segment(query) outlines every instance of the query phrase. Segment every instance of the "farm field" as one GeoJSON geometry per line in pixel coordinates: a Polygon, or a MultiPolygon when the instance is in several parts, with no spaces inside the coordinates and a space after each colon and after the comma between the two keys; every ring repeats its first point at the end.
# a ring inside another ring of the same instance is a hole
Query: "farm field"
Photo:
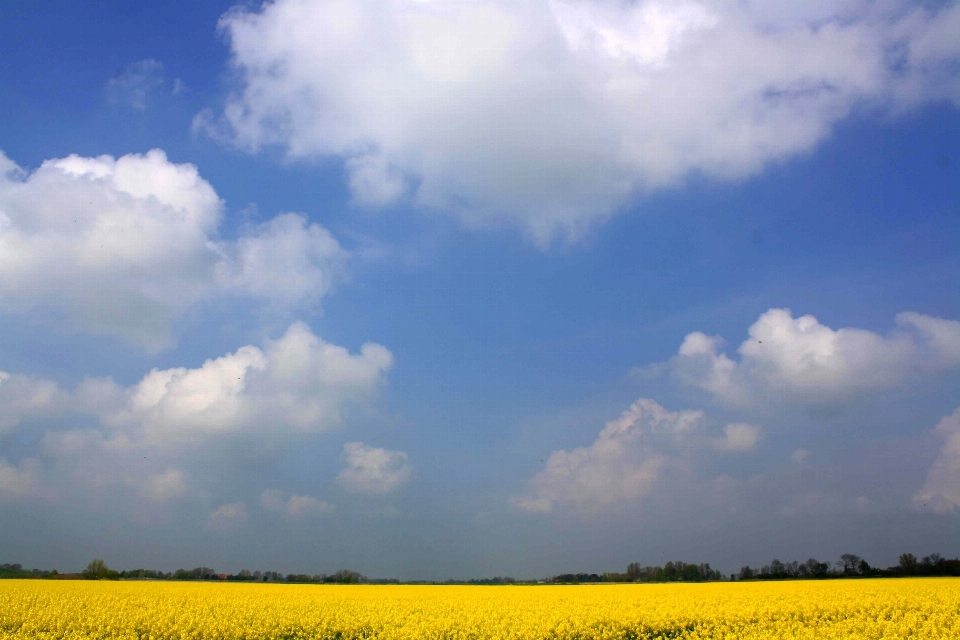
{"type": "Polygon", "coordinates": [[[141,640],[281,639],[318,638],[446,639],[503,638],[532,639],[655,638],[960,638],[960,580],[948,578],[687,584],[544,586],[341,586],[148,582],[0,580],[0,640],[39,638],[135,638],[141,640]]]}

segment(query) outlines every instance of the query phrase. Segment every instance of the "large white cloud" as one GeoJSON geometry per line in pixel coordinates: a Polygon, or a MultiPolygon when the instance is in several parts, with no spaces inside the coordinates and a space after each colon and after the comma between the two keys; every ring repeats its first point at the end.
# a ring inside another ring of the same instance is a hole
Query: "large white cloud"
{"type": "Polygon", "coordinates": [[[242,84],[220,118],[200,113],[194,124],[252,149],[279,144],[293,158],[342,157],[356,202],[381,207],[409,194],[420,206],[451,211],[473,226],[506,219],[520,223],[542,244],[559,234],[574,238],[589,221],[611,214],[631,193],[672,185],[697,172],[723,179],[752,175],[769,163],[810,149],[829,134],[832,125],[862,106],[898,110],[939,98],[959,103],[960,5],[952,2],[933,10],[907,0],[757,1],[727,0],[618,2],[611,0],[377,0],[359,3],[348,0],[272,0],[256,10],[236,8],[221,19],[242,84]]]}
{"type": "Polygon", "coordinates": [[[926,481],[921,490],[914,495],[913,502],[918,508],[939,513],[948,513],[960,509],[960,407],[950,415],[943,418],[934,429],[934,433],[945,441],[928,473],[926,481]]]}
{"type": "Polygon", "coordinates": [[[753,448],[760,436],[760,427],[746,424],[726,425],[723,438],[707,439],[704,433],[704,414],[699,411],[670,412],[653,400],[639,399],[617,419],[608,423],[593,444],[570,451],[559,450],[552,453],[543,469],[530,481],[528,493],[511,498],[511,504],[521,510],[533,512],[548,512],[557,507],[571,506],[596,511],[618,504],[635,503],[654,490],[669,470],[683,469],[686,465],[686,452],[700,448],[716,448],[731,452],[743,452],[753,448]]]}
{"type": "Polygon", "coordinates": [[[139,383],[119,393],[107,394],[90,384],[78,390],[78,403],[97,406],[89,396],[119,398],[119,405],[102,407],[101,414],[104,424],[121,429],[135,428],[151,444],[161,445],[200,440],[219,434],[247,431],[260,431],[275,435],[293,432],[317,432],[339,426],[343,404],[364,400],[375,390],[392,364],[392,354],[380,345],[369,343],[363,345],[359,354],[352,354],[345,348],[327,343],[315,336],[305,324],[298,322],[292,325],[280,339],[268,342],[264,350],[248,344],[231,354],[207,361],[196,369],[180,368],[150,371],[139,383]]]}
{"type": "Polygon", "coordinates": [[[0,308],[6,313],[55,310],[80,330],[117,336],[152,351],[172,345],[171,326],[191,305],[223,295],[253,296],[280,304],[315,303],[330,290],[348,255],[324,228],[289,213],[250,229],[234,243],[215,239],[224,212],[221,200],[193,165],[171,163],[160,149],[142,155],[88,158],[76,156],[46,161],[36,170],[27,174],[0,152],[0,308]]]}
{"type": "MultiPolygon", "coordinates": [[[[343,408],[370,403],[393,362],[392,354],[380,345],[367,343],[356,354],[320,339],[303,323],[292,324],[281,338],[267,341],[263,348],[249,345],[193,368],[153,369],[135,384],[125,388],[109,379],[87,379],[69,392],[52,381],[0,373],[0,382],[26,394],[24,400],[0,387],[0,415],[7,416],[6,430],[15,430],[33,417],[61,417],[67,424],[46,432],[41,439],[42,457],[14,465],[0,461],[0,492],[12,498],[41,490],[60,495],[103,490],[108,487],[159,503],[188,499],[206,499],[220,479],[209,461],[260,455],[309,434],[328,432],[341,426],[343,408]]],[[[292,516],[315,515],[327,507],[307,496],[291,496],[284,509],[292,516]]],[[[379,482],[390,489],[405,479],[409,466],[392,467],[394,451],[390,453],[379,482]]]]}
{"type": "Polygon", "coordinates": [[[749,328],[749,338],[738,347],[739,360],[734,360],[721,351],[722,339],[697,332],[687,335],[670,365],[673,375],[683,383],[701,387],[725,403],[743,406],[785,402],[814,406],[836,405],[861,395],[893,387],[913,376],[930,374],[960,367],[960,322],[931,317],[912,312],[897,314],[895,330],[884,336],[865,330],[853,328],[830,329],[811,315],[794,318],[788,309],[770,309],[749,328]]]}
{"type": "Polygon", "coordinates": [[[344,445],[341,460],[344,467],[337,477],[337,482],[350,492],[372,494],[387,494],[398,488],[409,480],[412,474],[412,467],[409,462],[407,454],[403,452],[371,447],[359,442],[351,442],[344,445]]]}

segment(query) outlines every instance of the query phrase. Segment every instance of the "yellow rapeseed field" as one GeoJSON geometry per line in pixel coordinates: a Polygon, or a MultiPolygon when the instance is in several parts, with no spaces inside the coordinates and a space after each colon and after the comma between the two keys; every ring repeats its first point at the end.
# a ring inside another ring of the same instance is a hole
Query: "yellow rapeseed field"
{"type": "Polygon", "coordinates": [[[126,638],[142,640],[288,639],[311,638],[451,639],[498,638],[535,639],[654,638],[722,638],[727,639],[780,638],[960,638],[960,580],[945,578],[919,579],[645,585],[521,586],[341,586],[208,583],[0,580],[0,640],[35,638],[126,638]]]}

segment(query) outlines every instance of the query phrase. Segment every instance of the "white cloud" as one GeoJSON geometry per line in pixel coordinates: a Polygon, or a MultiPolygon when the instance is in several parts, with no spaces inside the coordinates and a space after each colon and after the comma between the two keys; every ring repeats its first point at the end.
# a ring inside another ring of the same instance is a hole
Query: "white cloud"
{"type": "Polygon", "coordinates": [[[292,517],[313,517],[329,514],[333,509],[333,505],[318,500],[312,496],[302,495],[291,495],[287,502],[286,513],[292,517]]]}
{"type": "Polygon", "coordinates": [[[762,315],[749,329],[749,338],[738,347],[739,360],[732,359],[720,351],[723,340],[697,332],[688,335],[670,364],[673,374],[680,382],[702,388],[723,402],[741,406],[762,404],[769,399],[813,406],[829,406],[848,401],[856,396],[896,386],[911,376],[934,373],[960,366],[960,322],[940,319],[913,313],[900,313],[896,318],[897,328],[886,336],[855,328],[832,329],[819,323],[811,314],[794,319],[788,309],[772,309],[762,315]]]}
{"type": "Polygon", "coordinates": [[[171,326],[193,305],[225,295],[250,296],[283,305],[316,304],[330,289],[348,256],[326,230],[294,214],[285,214],[252,229],[235,242],[215,240],[223,211],[222,201],[193,165],[173,163],[157,148],[144,155],[86,157],[74,156],[46,161],[32,173],[23,172],[0,152],[0,277],[0,305],[5,313],[58,312],[73,326],[90,333],[113,335],[152,351],[173,345],[171,326]]]}
{"type": "MultiPolygon", "coordinates": [[[[0,386],[0,410],[9,409],[8,429],[16,429],[21,422],[35,416],[64,416],[94,423],[87,427],[45,432],[41,440],[42,459],[22,462],[19,467],[1,464],[2,492],[17,497],[36,484],[40,470],[48,474],[47,485],[81,500],[108,492],[124,499],[162,503],[209,496],[208,490],[224,479],[209,462],[275,451],[306,435],[327,432],[340,426],[343,407],[367,404],[374,396],[392,364],[392,353],[378,344],[364,344],[358,354],[322,341],[303,323],[293,323],[281,338],[267,341],[263,349],[249,345],[195,368],[155,369],[127,388],[107,379],[86,379],[70,392],[50,381],[3,374],[3,386],[15,380],[26,401],[17,403],[17,394],[5,394],[0,386]],[[45,394],[26,394],[35,389],[45,390],[45,394]],[[31,401],[39,395],[49,401],[31,401]]],[[[378,477],[370,476],[362,489],[390,490],[406,478],[410,465],[393,466],[397,452],[373,451],[372,462],[378,453],[389,455],[378,477]]],[[[312,517],[331,512],[333,506],[308,496],[285,496],[283,510],[291,517],[312,517]]],[[[361,464],[361,472],[378,470],[361,464]]]]}
{"type": "Polygon", "coordinates": [[[245,293],[287,304],[294,304],[303,299],[318,299],[330,291],[348,255],[327,230],[316,224],[308,225],[302,216],[288,212],[250,230],[250,234],[242,237],[234,244],[222,244],[218,247],[226,257],[217,264],[216,281],[223,289],[245,293]]]}
{"type": "Polygon", "coordinates": [[[795,464],[800,465],[804,464],[809,459],[810,455],[810,451],[804,448],[800,448],[793,451],[791,455],[791,462],[795,464]]]}
{"type": "Polygon", "coordinates": [[[636,502],[652,491],[667,469],[678,464],[678,460],[664,453],[664,447],[695,435],[703,421],[703,413],[698,411],[669,412],[653,400],[640,399],[617,419],[608,423],[592,445],[569,451],[553,451],[545,467],[531,480],[528,494],[511,498],[511,504],[522,510],[534,512],[548,512],[559,506],[573,506],[596,511],[617,503],[636,502]]]}
{"type": "Polygon", "coordinates": [[[347,490],[355,493],[382,494],[390,493],[409,480],[412,474],[412,467],[409,463],[407,454],[403,452],[370,447],[359,442],[351,442],[344,445],[341,457],[344,468],[337,476],[337,482],[347,490]]]}
{"type": "Polygon", "coordinates": [[[245,503],[242,501],[226,504],[220,506],[210,514],[205,528],[216,531],[229,531],[234,529],[248,520],[248,512],[245,503]]]}
{"type": "Polygon", "coordinates": [[[182,469],[171,468],[161,473],[155,474],[149,477],[144,488],[144,494],[149,498],[155,502],[166,502],[186,495],[188,491],[187,475],[182,469]]]}
{"type": "Polygon", "coordinates": [[[26,416],[41,415],[54,412],[61,408],[66,400],[66,395],[55,382],[21,375],[14,375],[0,370],[0,434],[15,427],[26,416]]]}
{"type": "Polygon", "coordinates": [[[505,220],[520,224],[541,244],[558,235],[573,238],[592,221],[608,216],[633,193],[677,184],[693,172],[728,180],[756,174],[767,164],[809,150],[828,136],[833,125],[863,105],[900,110],[935,99],[960,103],[959,41],[960,5],[951,3],[934,12],[905,0],[859,0],[760,2],[733,0],[606,2],[599,0],[539,0],[534,2],[430,0],[326,1],[273,0],[254,10],[235,8],[221,20],[242,85],[226,106],[221,122],[204,112],[194,123],[251,150],[280,144],[291,158],[342,157],[356,202],[382,206],[408,195],[420,206],[451,211],[472,226],[505,220]]]}
{"type": "Polygon", "coordinates": [[[941,513],[955,512],[960,506],[960,407],[950,415],[943,418],[934,429],[935,434],[945,440],[936,459],[928,472],[926,481],[922,489],[913,496],[913,504],[920,509],[941,513]]]}
{"type": "Polygon", "coordinates": [[[22,459],[17,466],[9,465],[4,458],[0,458],[0,500],[18,500],[45,495],[49,492],[42,485],[43,470],[39,460],[32,458],[22,459]]]}
{"type": "Polygon", "coordinates": [[[743,423],[733,423],[725,426],[724,431],[724,437],[716,441],[717,447],[721,450],[729,452],[744,452],[753,450],[761,438],[762,434],[761,428],[754,425],[743,423]]]}
{"type": "Polygon", "coordinates": [[[279,490],[266,490],[261,493],[260,503],[262,507],[266,510],[284,514],[291,518],[306,518],[323,516],[332,513],[336,506],[307,495],[289,495],[279,490]]]}
{"type": "Polygon", "coordinates": [[[326,431],[339,426],[343,404],[366,400],[381,383],[383,374],[392,366],[392,353],[378,344],[366,343],[356,356],[342,347],[327,343],[315,336],[305,324],[297,322],[278,340],[268,341],[264,350],[248,345],[231,354],[207,361],[197,369],[178,368],[152,371],[137,384],[126,390],[123,404],[101,414],[104,423],[113,427],[139,429],[147,442],[158,445],[173,445],[239,431],[256,432],[263,436],[276,436],[289,433],[326,431]]]}
{"type": "MultiPolygon", "coordinates": [[[[363,344],[358,355],[319,339],[303,322],[295,322],[278,340],[268,340],[263,350],[250,344],[219,358],[207,360],[198,368],[155,369],[127,389],[108,379],[86,379],[71,393],[62,390],[52,381],[0,373],[0,409],[7,408],[5,428],[12,429],[25,417],[68,410],[97,416],[105,430],[156,445],[194,443],[207,437],[243,431],[275,435],[299,432],[320,432],[339,427],[343,405],[365,401],[376,391],[393,362],[393,356],[385,347],[372,343],[363,344]]],[[[64,438],[85,440],[87,432],[65,432],[64,438]]],[[[72,445],[54,445],[59,450],[72,445]]]]}

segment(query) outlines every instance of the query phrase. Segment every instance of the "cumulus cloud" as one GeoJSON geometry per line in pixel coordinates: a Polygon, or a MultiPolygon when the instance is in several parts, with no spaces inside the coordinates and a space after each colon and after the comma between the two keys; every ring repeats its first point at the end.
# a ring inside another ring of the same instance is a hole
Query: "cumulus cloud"
{"type": "Polygon", "coordinates": [[[283,305],[316,304],[331,288],[348,255],[325,229],[294,214],[285,214],[249,230],[234,242],[215,239],[223,212],[222,201],[193,165],[171,163],[161,149],[142,155],[79,157],[48,160],[32,173],[24,172],[0,152],[0,305],[6,314],[54,310],[75,327],[91,333],[113,335],[152,351],[173,345],[171,327],[192,305],[226,295],[249,296],[283,305]]]}
{"type": "Polygon", "coordinates": [[[409,463],[407,453],[371,447],[359,442],[351,442],[344,445],[341,460],[344,467],[337,477],[337,482],[350,492],[372,494],[386,494],[393,491],[409,480],[412,473],[412,467],[409,463]]]}
{"type": "Polygon", "coordinates": [[[155,474],[149,477],[146,482],[144,488],[144,494],[150,499],[155,502],[165,502],[176,499],[185,495],[188,491],[187,475],[182,469],[171,468],[161,473],[155,474]]]}
{"type": "Polygon", "coordinates": [[[0,458],[0,501],[15,501],[44,495],[48,492],[43,485],[42,480],[43,471],[40,461],[34,458],[26,458],[22,460],[15,466],[7,463],[6,459],[0,458]]]}
{"type": "Polygon", "coordinates": [[[233,503],[225,504],[219,507],[210,514],[207,521],[206,528],[210,530],[223,532],[233,530],[248,520],[248,513],[246,505],[243,501],[233,503]]]}
{"type": "Polygon", "coordinates": [[[913,496],[913,503],[917,508],[938,513],[950,513],[960,508],[960,407],[950,415],[943,418],[934,429],[934,434],[945,440],[936,459],[928,472],[926,481],[922,489],[913,496]]]}
{"type": "Polygon", "coordinates": [[[753,450],[761,438],[762,434],[761,428],[754,425],[743,423],[733,423],[725,426],[724,431],[724,436],[716,441],[717,447],[721,450],[729,452],[745,452],[753,450]]]}
{"type": "Polygon", "coordinates": [[[541,244],[559,235],[574,239],[589,222],[608,216],[632,194],[677,184],[693,173],[731,180],[755,174],[769,163],[806,151],[828,136],[833,125],[863,105],[898,111],[936,99],[960,103],[959,45],[960,5],[947,3],[934,8],[903,0],[852,0],[764,2],[729,0],[608,2],[600,0],[537,0],[533,2],[430,0],[325,1],[273,0],[254,10],[238,7],[221,18],[241,84],[219,119],[209,112],[199,115],[194,125],[252,150],[279,144],[291,158],[341,157],[356,202],[380,207],[407,197],[426,208],[450,211],[472,226],[507,220],[521,225],[541,244]]]}
{"type": "Polygon", "coordinates": [[[693,436],[700,430],[704,417],[701,411],[669,412],[653,400],[641,398],[617,419],[608,423],[591,446],[568,451],[554,451],[548,460],[545,468],[533,477],[528,494],[511,498],[511,504],[524,511],[547,512],[559,506],[572,506],[595,511],[617,503],[637,501],[652,491],[668,469],[681,463],[676,457],[669,455],[669,450],[693,436]]]}
{"type": "Polygon", "coordinates": [[[311,496],[305,495],[288,494],[279,490],[266,490],[261,493],[260,502],[262,507],[269,511],[284,514],[293,519],[324,516],[334,511],[334,505],[319,500],[311,496]]]}
{"type": "Polygon", "coordinates": [[[55,382],[22,375],[14,375],[0,370],[0,434],[16,426],[26,416],[42,415],[55,411],[62,406],[66,399],[66,395],[55,382]]]}
{"type": "Polygon", "coordinates": [[[342,264],[347,254],[328,231],[316,224],[309,225],[301,215],[287,213],[280,215],[265,223],[252,228],[249,234],[239,238],[235,244],[221,244],[218,248],[224,257],[217,265],[215,281],[224,289],[250,294],[286,304],[294,304],[301,300],[320,297],[331,291],[336,277],[341,275],[342,264]]]}
{"type": "MultiPolygon", "coordinates": [[[[295,322],[278,340],[268,340],[263,350],[249,344],[234,352],[205,362],[198,368],[153,369],[132,387],[124,388],[108,379],[89,379],[80,384],[64,404],[64,408],[97,415],[104,430],[154,446],[174,446],[199,442],[220,435],[243,432],[272,436],[301,432],[322,432],[339,426],[343,405],[366,400],[377,389],[393,362],[392,354],[383,346],[372,343],[363,344],[358,355],[319,339],[303,322],[295,322]]],[[[80,446],[83,431],[71,436],[69,431],[65,438],[73,438],[77,443],[50,445],[61,451],[80,446]]]]}
{"type": "MultiPolygon", "coordinates": [[[[0,412],[9,407],[7,429],[15,430],[34,416],[67,416],[91,424],[87,427],[48,431],[41,440],[42,459],[22,461],[19,467],[1,464],[2,493],[16,498],[39,486],[40,471],[49,472],[48,483],[62,493],[90,496],[90,488],[100,493],[105,489],[159,503],[208,497],[207,489],[221,479],[209,469],[210,456],[243,456],[272,449],[308,434],[324,433],[340,426],[344,407],[370,402],[392,364],[392,353],[378,344],[364,344],[357,354],[319,339],[305,324],[297,322],[276,340],[267,340],[262,349],[251,345],[193,368],[154,369],[128,388],[107,379],[88,379],[67,391],[50,381],[3,374],[3,385],[16,380],[27,401],[17,403],[17,394],[4,395],[0,386],[0,412]]],[[[380,471],[380,478],[370,475],[365,486],[389,490],[407,478],[409,465],[393,466],[397,452],[373,451],[372,461],[378,452],[389,455],[382,467],[360,465],[360,471],[380,471]]],[[[331,511],[332,506],[305,495],[284,496],[283,511],[292,517],[310,517],[331,511]]]]}
{"type": "Polygon", "coordinates": [[[697,332],[687,335],[670,365],[673,375],[682,383],[702,388],[721,401],[732,405],[747,406],[760,404],[768,400],[813,406],[830,406],[845,402],[856,396],[893,387],[914,375],[929,374],[960,367],[960,322],[910,313],[897,314],[895,329],[886,336],[855,328],[830,329],[811,315],[794,318],[788,309],[772,309],[762,315],[749,329],[749,338],[738,347],[739,359],[732,359],[722,352],[722,339],[697,332]]]}

